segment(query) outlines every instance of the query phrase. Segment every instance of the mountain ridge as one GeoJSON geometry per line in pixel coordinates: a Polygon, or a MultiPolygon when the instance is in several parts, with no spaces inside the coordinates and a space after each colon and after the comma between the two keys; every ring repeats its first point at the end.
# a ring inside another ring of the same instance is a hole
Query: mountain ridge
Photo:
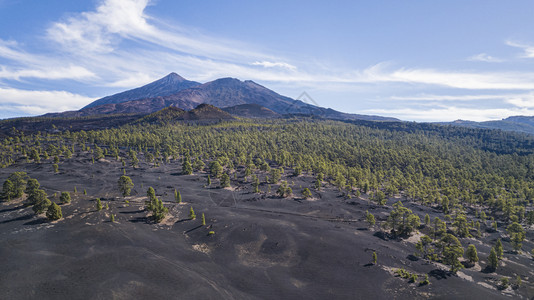
{"type": "Polygon", "coordinates": [[[486,129],[494,129],[506,131],[520,132],[534,135],[534,116],[509,116],[511,117],[504,118],[500,120],[495,120],[479,122],[466,120],[456,120],[452,122],[441,122],[437,124],[464,127],[486,129]]]}
{"type": "Polygon", "coordinates": [[[202,84],[188,80],[175,73],[170,74],[158,80],[141,87],[99,99],[78,111],[55,114],[49,114],[49,116],[85,116],[105,114],[145,113],[149,114],[170,106],[176,107],[186,110],[190,110],[203,103],[210,104],[220,108],[224,108],[247,104],[257,104],[280,115],[289,114],[314,115],[332,119],[355,120],[400,121],[395,118],[344,113],[332,109],[313,105],[281,95],[251,80],[242,81],[238,79],[229,77],[221,78],[202,84]],[[170,93],[173,89],[176,92],[170,93]]]}

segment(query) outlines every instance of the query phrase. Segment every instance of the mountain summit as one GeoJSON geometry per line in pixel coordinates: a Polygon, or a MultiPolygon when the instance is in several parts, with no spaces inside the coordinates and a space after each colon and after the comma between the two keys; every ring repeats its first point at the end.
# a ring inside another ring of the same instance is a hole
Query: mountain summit
{"type": "Polygon", "coordinates": [[[94,107],[107,104],[116,104],[136,100],[147,98],[151,98],[171,95],[179,92],[179,91],[200,85],[200,83],[194,81],[190,81],[173,72],[166,76],[144,86],[119,93],[99,99],[84,107],[83,109],[94,107]]]}

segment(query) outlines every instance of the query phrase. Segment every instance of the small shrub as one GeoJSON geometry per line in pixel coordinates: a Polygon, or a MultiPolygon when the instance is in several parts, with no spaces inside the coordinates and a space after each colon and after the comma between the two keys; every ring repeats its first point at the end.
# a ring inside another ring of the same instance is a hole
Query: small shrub
{"type": "Polygon", "coordinates": [[[425,279],[419,283],[421,284],[419,285],[426,285],[430,284],[428,274],[425,274],[425,279]]]}
{"type": "Polygon", "coordinates": [[[71,201],[71,197],[69,192],[61,192],[60,198],[60,202],[63,204],[70,203],[71,201]]]}
{"type": "Polygon", "coordinates": [[[507,289],[509,286],[509,279],[507,277],[503,277],[502,279],[501,277],[500,283],[498,287],[501,290],[507,289]]]}
{"type": "Polygon", "coordinates": [[[520,276],[521,275],[517,275],[515,281],[513,285],[513,288],[516,289],[520,288],[522,284],[522,280],[520,276]]]}
{"type": "Polygon", "coordinates": [[[214,231],[210,231],[209,230],[208,235],[213,235],[216,233],[214,231]]]}
{"type": "Polygon", "coordinates": [[[312,195],[311,191],[307,188],[305,188],[302,192],[303,197],[306,199],[308,199],[312,197],[312,195]]]}

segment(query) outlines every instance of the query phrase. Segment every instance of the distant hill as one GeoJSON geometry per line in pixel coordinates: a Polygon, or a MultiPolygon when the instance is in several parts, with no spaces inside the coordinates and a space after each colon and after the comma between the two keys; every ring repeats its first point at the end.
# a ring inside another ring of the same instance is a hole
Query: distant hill
{"type": "Polygon", "coordinates": [[[135,122],[136,123],[166,123],[180,121],[209,121],[230,120],[235,119],[232,115],[212,105],[206,104],[201,104],[189,111],[186,111],[176,107],[168,107],[148,115],[135,122]]]}
{"type": "Polygon", "coordinates": [[[534,116],[512,116],[501,120],[491,121],[478,122],[461,120],[457,120],[453,122],[447,123],[439,123],[442,124],[446,124],[456,126],[460,126],[473,128],[494,129],[498,129],[506,131],[510,131],[521,132],[530,134],[534,134],[534,116]]]}
{"type": "Polygon", "coordinates": [[[165,123],[176,120],[182,116],[185,112],[184,110],[176,107],[168,107],[158,111],[145,116],[134,123],[141,123],[145,122],[150,123],[165,123]]]}
{"type": "Polygon", "coordinates": [[[101,105],[110,104],[114,104],[147,98],[151,98],[171,95],[185,89],[200,85],[200,83],[188,80],[175,73],[171,73],[166,76],[158,80],[138,88],[119,93],[99,99],[84,107],[83,109],[85,109],[101,105]]]}
{"type": "MultiPolygon", "coordinates": [[[[283,96],[261,85],[249,80],[243,81],[233,78],[223,78],[202,84],[187,80],[172,72],[164,78],[142,87],[97,100],[77,112],[68,112],[57,114],[50,114],[46,116],[65,117],[73,117],[108,114],[143,113],[147,114],[158,111],[166,107],[173,106],[186,110],[190,110],[203,103],[210,104],[220,108],[225,108],[247,104],[252,104],[261,106],[272,111],[276,114],[296,114],[315,115],[333,119],[356,120],[399,121],[393,118],[342,113],[329,108],[324,108],[309,104],[283,96]]],[[[234,113],[249,114],[253,115],[260,112],[257,108],[249,107],[235,108],[234,113]]]]}
{"type": "Polygon", "coordinates": [[[227,107],[223,108],[222,110],[227,112],[235,116],[249,118],[276,118],[281,116],[277,113],[267,108],[257,104],[242,104],[237,106],[227,107]]]}

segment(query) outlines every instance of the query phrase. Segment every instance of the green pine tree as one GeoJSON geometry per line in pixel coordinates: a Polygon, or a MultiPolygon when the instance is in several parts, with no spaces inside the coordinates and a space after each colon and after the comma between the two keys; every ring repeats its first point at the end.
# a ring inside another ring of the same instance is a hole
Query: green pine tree
{"type": "Polygon", "coordinates": [[[495,251],[498,258],[501,259],[503,255],[503,246],[500,238],[499,238],[494,248],[495,248],[495,251]]]}
{"type": "Polygon", "coordinates": [[[186,156],[182,165],[182,174],[186,175],[190,175],[194,172],[193,171],[191,163],[189,156],[186,156]]]}
{"type": "Polygon", "coordinates": [[[99,212],[100,211],[102,210],[102,204],[100,198],[97,198],[96,201],[97,201],[96,208],[99,212]]]}
{"type": "Polygon", "coordinates": [[[52,202],[49,206],[47,210],[46,215],[48,219],[54,221],[54,220],[58,220],[62,218],[62,212],[61,207],[56,204],[57,203],[52,202]]]}
{"type": "Polygon", "coordinates": [[[466,252],[467,260],[468,258],[469,262],[474,263],[478,262],[479,260],[476,247],[472,244],[470,244],[467,249],[466,252]]]}
{"type": "Polygon", "coordinates": [[[196,216],[194,211],[191,205],[190,209],[189,218],[192,220],[196,219],[196,216]]]}
{"type": "Polygon", "coordinates": [[[122,175],[124,176],[121,176],[118,182],[118,186],[121,193],[123,197],[129,196],[131,192],[131,190],[134,186],[134,185],[130,177],[126,176],[122,175]]]}
{"type": "Polygon", "coordinates": [[[221,188],[224,188],[232,186],[230,184],[230,178],[228,174],[226,173],[225,173],[221,176],[220,185],[221,183],[221,188]]]}
{"type": "Polygon", "coordinates": [[[497,270],[496,269],[498,265],[498,257],[494,248],[491,248],[490,254],[488,257],[488,263],[489,267],[493,270],[497,270]]]}

